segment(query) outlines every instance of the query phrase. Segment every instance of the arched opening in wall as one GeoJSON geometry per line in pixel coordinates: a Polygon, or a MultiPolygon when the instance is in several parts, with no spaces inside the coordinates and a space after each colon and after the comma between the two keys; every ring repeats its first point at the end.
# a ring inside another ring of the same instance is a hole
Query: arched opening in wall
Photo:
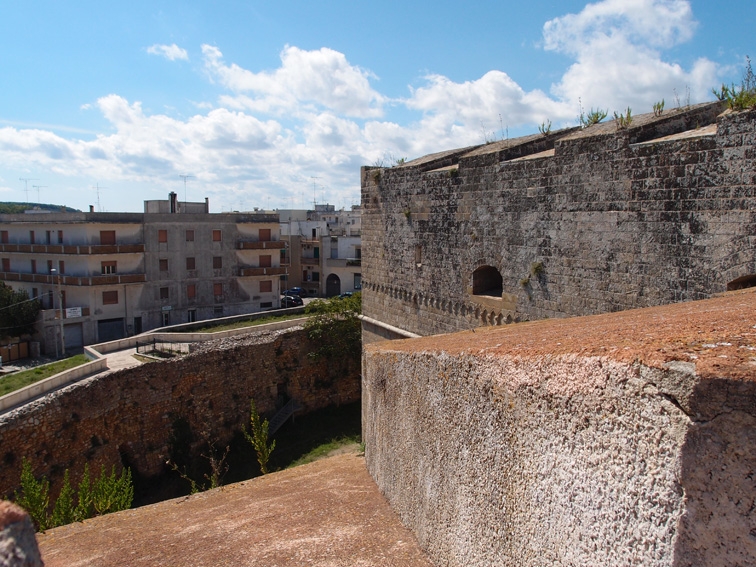
{"type": "Polygon", "coordinates": [[[728,291],[743,289],[756,286],[756,274],[750,274],[752,275],[743,276],[732,281],[727,284],[726,289],[728,291]]]}
{"type": "Polygon", "coordinates": [[[341,285],[340,278],[335,274],[329,274],[326,281],[326,297],[332,297],[341,294],[341,285]]]}
{"type": "Polygon", "coordinates": [[[501,274],[495,267],[485,265],[478,268],[472,273],[472,291],[473,295],[481,295],[501,298],[503,290],[503,280],[501,274]]]}

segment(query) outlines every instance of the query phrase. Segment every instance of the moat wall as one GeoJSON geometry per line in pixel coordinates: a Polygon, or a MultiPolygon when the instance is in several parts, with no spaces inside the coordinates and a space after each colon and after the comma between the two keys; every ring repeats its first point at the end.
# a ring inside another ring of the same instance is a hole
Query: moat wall
{"type": "MultiPolygon", "coordinates": [[[[713,103],[665,112],[660,118],[651,114],[635,117],[629,129],[619,129],[612,121],[580,130],[560,131],[435,154],[392,168],[362,168],[363,314],[421,336],[517,321],[601,313],[706,298],[727,289],[727,284],[756,274],[756,111],[723,113],[720,104],[713,103]],[[492,294],[475,294],[473,272],[484,265],[494,268],[501,274],[501,287],[492,294]]],[[[385,338],[365,327],[365,342],[385,338]]]]}
{"type": "Polygon", "coordinates": [[[49,395],[0,417],[0,495],[10,496],[18,486],[22,456],[31,459],[35,475],[44,475],[55,483],[60,482],[64,468],[71,469],[72,478],[78,478],[86,462],[93,469],[126,463],[142,476],[149,477],[164,472],[175,421],[179,418],[186,420],[198,439],[196,450],[205,438],[222,448],[243,425],[248,425],[251,397],[262,416],[271,417],[285,400],[293,397],[302,407],[304,413],[329,406],[350,403],[360,400],[360,360],[314,360],[307,356],[313,347],[302,330],[268,332],[247,338],[229,339],[203,344],[198,352],[176,360],[150,363],[86,380],[49,395]]]}

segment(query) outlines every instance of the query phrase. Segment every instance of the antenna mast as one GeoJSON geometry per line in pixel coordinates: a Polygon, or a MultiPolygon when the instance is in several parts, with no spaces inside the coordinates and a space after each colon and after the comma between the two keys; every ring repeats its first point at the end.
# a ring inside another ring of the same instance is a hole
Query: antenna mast
{"type": "Polygon", "coordinates": [[[18,179],[25,182],[25,193],[26,201],[28,204],[28,181],[38,180],[40,179],[34,178],[20,178],[18,179]]]}
{"type": "Polygon", "coordinates": [[[186,185],[187,179],[192,178],[196,178],[196,176],[189,174],[180,174],[179,177],[183,179],[185,192],[184,190],[185,196],[184,202],[186,207],[187,200],[186,185]]]}
{"type": "Polygon", "coordinates": [[[310,176],[311,179],[313,179],[313,209],[314,211],[316,208],[316,183],[314,180],[319,179],[321,179],[321,177],[314,176],[310,176]]]}
{"type": "Polygon", "coordinates": [[[98,212],[102,212],[102,208],[100,202],[100,189],[104,189],[107,187],[100,187],[98,182],[95,186],[92,186],[92,188],[96,189],[97,199],[97,204],[98,212]]]}
{"type": "Polygon", "coordinates": [[[38,204],[41,204],[40,195],[40,189],[43,188],[47,188],[47,186],[43,186],[33,185],[33,189],[34,187],[37,191],[38,200],[38,204]]]}

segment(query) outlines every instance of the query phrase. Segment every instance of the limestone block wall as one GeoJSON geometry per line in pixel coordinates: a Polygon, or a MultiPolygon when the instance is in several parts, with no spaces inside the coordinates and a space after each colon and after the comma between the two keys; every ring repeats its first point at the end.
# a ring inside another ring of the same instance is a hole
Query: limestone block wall
{"type": "Polygon", "coordinates": [[[591,317],[534,322],[445,335],[367,345],[363,365],[363,434],[368,468],[384,495],[439,567],[603,565],[686,566],[756,564],[756,336],[756,293],[741,294],[726,298],[591,317]]]}
{"type": "Polygon", "coordinates": [[[431,155],[394,168],[362,168],[363,314],[420,335],[450,332],[516,321],[600,313],[706,298],[725,290],[728,283],[756,274],[756,111],[733,113],[714,103],[666,112],[659,118],[652,114],[635,117],[630,128],[619,131],[612,121],[587,128],[521,138],[431,155]],[[482,265],[497,269],[502,278],[502,287],[495,296],[473,295],[473,272],[482,265]]]}
{"type": "Polygon", "coordinates": [[[148,477],[162,472],[168,452],[168,444],[176,418],[185,419],[201,443],[203,435],[221,447],[249,420],[250,399],[254,398],[260,414],[269,418],[288,397],[296,399],[305,412],[360,400],[360,361],[344,358],[337,361],[312,359],[307,355],[313,348],[301,328],[208,342],[198,346],[197,352],[177,360],[151,363],[86,380],[51,394],[0,417],[0,494],[11,496],[19,481],[22,456],[31,459],[35,474],[47,476],[54,484],[61,481],[64,469],[71,469],[73,478],[77,478],[87,461],[95,471],[104,466],[127,464],[140,474],[148,477]]]}

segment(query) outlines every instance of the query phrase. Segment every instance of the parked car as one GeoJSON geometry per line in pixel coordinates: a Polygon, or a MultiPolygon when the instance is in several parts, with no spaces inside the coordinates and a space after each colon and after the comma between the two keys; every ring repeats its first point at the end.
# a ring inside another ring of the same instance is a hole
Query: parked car
{"type": "Polygon", "coordinates": [[[306,290],[300,287],[293,287],[282,292],[282,295],[287,296],[292,296],[305,297],[307,294],[306,290]]]}
{"type": "Polygon", "coordinates": [[[297,295],[284,295],[281,299],[281,308],[287,308],[301,306],[303,305],[303,301],[301,297],[297,295]]]}
{"type": "Polygon", "coordinates": [[[342,299],[350,297],[353,295],[353,292],[346,292],[341,294],[337,297],[340,299],[342,299]]]}

